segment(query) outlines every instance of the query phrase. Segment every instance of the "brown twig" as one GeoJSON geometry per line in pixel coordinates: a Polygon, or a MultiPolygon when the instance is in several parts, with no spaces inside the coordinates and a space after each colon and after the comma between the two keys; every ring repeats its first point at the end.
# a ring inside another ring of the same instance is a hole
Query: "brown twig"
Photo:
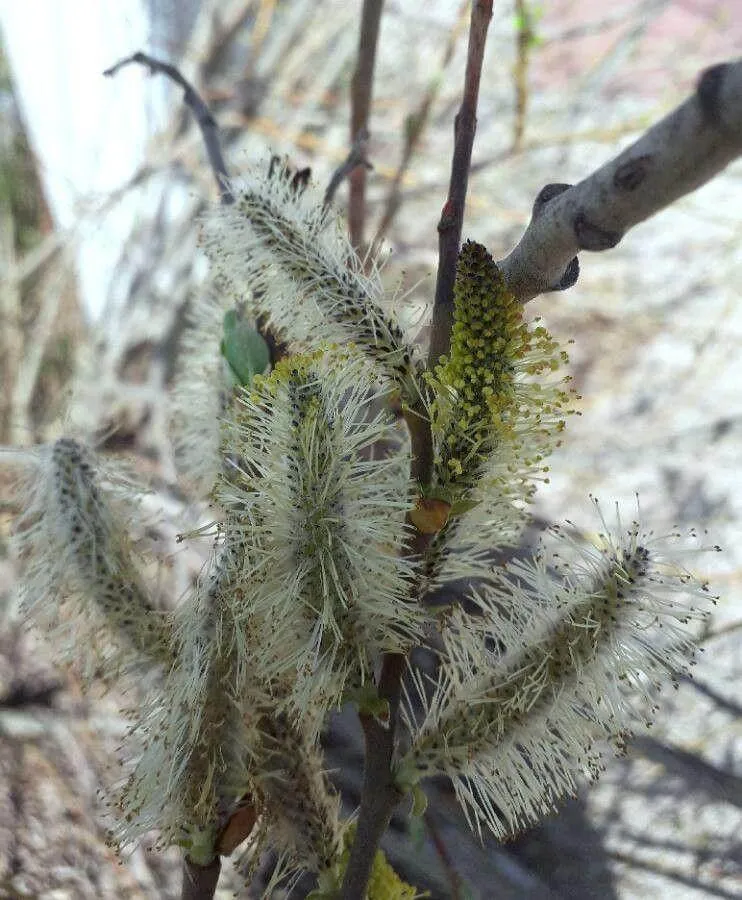
{"type": "Polygon", "coordinates": [[[348,155],[342,164],[335,169],[326,189],[323,202],[325,206],[329,206],[332,202],[337,189],[344,179],[350,176],[357,167],[362,166],[366,169],[372,169],[373,167],[367,158],[367,151],[369,135],[367,129],[362,129],[356,136],[348,155]]]}
{"type": "Polygon", "coordinates": [[[222,152],[217,123],[208,107],[196,91],[175,66],[155,59],[147,54],[138,52],[119,61],[104,71],[104,75],[108,77],[114,76],[122,68],[131,64],[140,64],[148,68],[151,74],[159,73],[165,75],[184,90],[184,101],[191,110],[201,131],[211,168],[219,189],[221,202],[226,205],[233,203],[235,199],[230,187],[229,178],[222,152]]]}
{"type": "Polygon", "coordinates": [[[187,856],[184,855],[181,900],[210,900],[214,897],[220,873],[221,865],[220,859],[217,855],[212,862],[205,866],[198,865],[190,860],[187,856]]]}
{"type": "MultiPolygon", "coordinates": [[[[406,665],[405,655],[388,653],[384,656],[378,688],[379,695],[389,703],[388,718],[383,722],[368,714],[360,714],[365,740],[365,766],[358,825],[341,892],[342,900],[356,900],[364,895],[377,847],[387,827],[394,809],[403,797],[395,784],[392,770],[402,678],[406,665]]],[[[450,267],[450,296],[447,300],[452,307],[453,284],[476,120],[476,108],[486,34],[492,14],[492,0],[488,2],[476,2],[472,11],[468,57],[462,106],[456,121],[456,137],[449,195],[439,229],[441,236],[441,267],[446,259],[450,267]],[[447,218],[446,209],[453,211],[447,218]]],[[[422,401],[419,407],[406,413],[411,440],[413,478],[422,485],[428,484],[432,476],[433,452],[430,426],[422,401]]],[[[415,531],[409,542],[407,554],[413,558],[423,552],[431,537],[415,531]]],[[[447,328],[446,347],[450,339],[452,316],[438,330],[447,328]]],[[[436,363],[440,353],[431,349],[429,364],[436,363]]]]}
{"type": "MultiPolygon", "coordinates": [[[[354,900],[363,896],[375,854],[395,808],[403,797],[395,783],[392,772],[402,680],[406,665],[406,656],[388,652],[383,658],[378,687],[378,695],[388,703],[388,718],[383,722],[368,714],[359,714],[365,741],[364,777],[357,828],[342,888],[341,900],[354,900]]],[[[427,484],[432,477],[433,449],[429,420],[421,402],[418,408],[408,411],[405,416],[410,432],[412,458],[411,479],[421,484],[427,484]]],[[[413,529],[405,553],[412,558],[419,557],[425,550],[431,537],[413,529]]]]}
{"type": "Polygon", "coordinates": [[[710,180],[742,153],[742,60],[714,66],[701,74],[695,94],[649,130],[636,142],[577,185],[548,185],[538,195],[530,223],[518,244],[507,257],[498,263],[512,291],[523,303],[546,291],[568,288],[576,279],[576,254],[581,250],[601,251],[615,247],[629,229],[710,180]]]}
{"type": "Polygon", "coordinates": [[[389,715],[387,721],[383,723],[373,716],[363,713],[359,716],[364,733],[366,753],[359,817],[355,836],[341,892],[342,900],[356,900],[364,896],[375,854],[395,808],[403,797],[393,781],[392,766],[402,678],[405,667],[405,657],[400,654],[386,654],[384,660],[378,686],[378,695],[389,703],[389,715]]]}
{"type": "MultiPolygon", "coordinates": [[[[362,132],[368,134],[368,127],[376,54],[383,0],[364,0],[363,4],[359,37],[358,59],[351,86],[351,117],[350,138],[353,143],[362,132]]],[[[365,167],[358,166],[350,173],[349,182],[348,227],[351,242],[358,252],[362,252],[364,238],[366,173],[365,167]]]]}
{"type": "MultiPolygon", "coordinates": [[[[428,361],[429,370],[433,370],[442,356],[448,351],[453,320],[453,292],[473,144],[476,127],[476,113],[483,58],[487,32],[492,15],[492,0],[477,0],[472,7],[470,23],[468,51],[462,102],[455,121],[455,138],[448,197],[438,226],[439,236],[439,260],[428,361]]],[[[432,435],[425,405],[421,400],[418,406],[407,411],[405,418],[410,432],[413,461],[411,478],[423,487],[429,483],[432,477],[433,457],[432,435]]]]}
{"type": "Polygon", "coordinates": [[[492,14],[493,0],[475,0],[472,9],[464,89],[461,106],[455,120],[454,145],[449,192],[438,226],[439,238],[439,259],[428,362],[431,369],[437,364],[441,356],[448,352],[453,321],[453,292],[473,144],[477,124],[476,114],[483,57],[487,33],[492,14]]]}

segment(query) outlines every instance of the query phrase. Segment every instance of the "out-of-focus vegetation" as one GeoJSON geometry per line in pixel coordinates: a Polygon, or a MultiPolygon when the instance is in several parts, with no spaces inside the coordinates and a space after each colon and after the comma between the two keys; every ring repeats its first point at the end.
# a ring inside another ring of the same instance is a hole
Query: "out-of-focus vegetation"
{"type": "Polygon", "coordinates": [[[26,253],[38,243],[46,214],[33,156],[24,131],[14,96],[7,59],[0,48],[0,207],[2,214],[3,244],[11,237],[16,255],[26,253]]]}
{"type": "Polygon", "coordinates": [[[60,412],[62,395],[74,371],[76,338],[79,333],[79,320],[69,267],[61,253],[42,254],[36,262],[33,256],[53,230],[38,172],[36,159],[29,143],[10,75],[8,60],[0,48],[0,366],[3,388],[0,400],[0,441],[29,444],[45,430],[60,412]]]}

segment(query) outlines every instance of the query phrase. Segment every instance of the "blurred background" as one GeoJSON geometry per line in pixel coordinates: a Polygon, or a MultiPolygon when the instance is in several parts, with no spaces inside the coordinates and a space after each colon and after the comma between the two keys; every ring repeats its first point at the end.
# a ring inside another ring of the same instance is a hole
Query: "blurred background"
{"type": "MultiPolygon", "coordinates": [[[[155,485],[159,512],[158,551],[167,561],[168,590],[177,597],[198,565],[174,540],[193,508],[178,487],[167,426],[169,394],[188,305],[207,282],[208,266],[198,247],[198,215],[218,197],[198,130],[176,86],[133,65],[106,79],[102,70],[139,49],[179,66],[216,113],[231,174],[266,164],[277,152],[325,186],[350,149],[349,90],[358,47],[360,0],[66,0],[0,0],[0,443],[26,447],[73,430],[94,436],[106,451],[127,456],[155,485]]],[[[507,846],[481,845],[467,830],[445,785],[434,785],[428,815],[411,830],[401,816],[388,846],[396,867],[435,898],[689,898],[742,896],[742,657],[742,353],[742,165],[738,162],[708,185],[634,230],[613,251],[582,255],[579,284],[528,305],[571,347],[572,371],[583,400],[536,505],[539,518],[596,528],[586,496],[598,495],[608,516],[617,500],[626,519],[637,512],[659,532],[695,526],[725,549],[688,562],[721,596],[693,680],[666,697],[651,733],[636,740],[629,758],[609,760],[604,779],[550,820],[507,846]]],[[[464,233],[502,258],[517,241],[545,182],[579,182],[689,95],[702,68],[734,57],[742,44],[742,14],[735,0],[617,0],[608,7],[571,0],[496,1],[485,61],[464,233]]],[[[6,548],[13,504],[0,473],[0,897],[111,898],[177,897],[177,854],[137,850],[121,863],[106,845],[105,814],[97,791],[114,777],[108,766],[125,729],[118,697],[82,695],[74,677],[55,669],[52,648],[20,630],[13,604],[14,567],[6,548]]],[[[447,190],[453,131],[463,78],[469,5],[452,0],[387,1],[382,20],[370,125],[367,239],[383,242],[388,284],[404,288],[412,317],[423,317],[434,292],[438,218],[447,190]]],[[[350,812],[358,786],[346,773],[361,759],[351,717],[342,716],[327,739],[350,812]]],[[[224,877],[224,897],[243,887],[235,872],[224,877]]],[[[335,198],[344,209],[346,184],[335,198]]]]}

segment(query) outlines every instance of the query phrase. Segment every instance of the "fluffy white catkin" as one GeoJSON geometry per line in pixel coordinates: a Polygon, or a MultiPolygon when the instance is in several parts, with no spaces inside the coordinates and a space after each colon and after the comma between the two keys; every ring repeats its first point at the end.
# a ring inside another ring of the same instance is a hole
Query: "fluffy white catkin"
{"type": "Polygon", "coordinates": [[[407,399],[414,402],[419,396],[419,380],[422,368],[419,352],[407,338],[393,311],[387,305],[378,271],[365,272],[335,212],[324,207],[321,195],[313,184],[299,189],[281,166],[275,166],[269,174],[251,173],[235,189],[237,203],[212,210],[203,225],[202,243],[223,283],[229,288],[237,302],[245,303],[252,313],[265,313],[272,324],[288,339],[310,347],[329,340],[355,343],[399,386],[407,399]]]}
{"type": "Polygon", "coordinates": [[[408,601],[410,566],[399,554],[405,534],[404,516],[410,505],[409,458],[405,452],[389,459],[374,459],[370,451],[376,441],[390,437],[394,425],[388,415],[368,413],[380,389],[361,358],[336,350],[283,360],[269,378],[258,379],[252,390],[243,392],[235,408],[235,418],[227,427],[226,458],[235,460],[233,471],[221,481],[214,494],[220,505],[243,524],[244,561],[242,573],[252,623],[263,621],[265,630],[255,637],[261,648],[259,664],[266,680],[290,684],[296,713],[311,716],[315,706],[323,712],[340,701],[343,691],[367,682],[379,653],[388,650],[401,652],[420,639],[421,611],[408,601]]]}
{"type": "Polygon", "coordinates": [[[243,804],[252,808],[260,823],[250,842],[253,855],[273,848],[295,867],[318,872],[330,865],[339,844],[339,803],[324,774],[321,759],[312,737],[280,711],[279,686],[261,680],[260,647],[249,639],[253,634],[246,609],[235,619],[237,605],[250,606],[240,571],[245,549],[237,533],[227,527],[220,548],[199,582],[196,592],[179,610],[175,641],[178,648],[177,662],[160,696],[152,700],[144,718],[135,731],[143,742],[143,753],[121,794],[119,805],[123,816],[115,837],[125,845],[156,827],[164,845],[177,844],[185,848],[192,860],[206,865],[213,857],[231,814],[243,804]]]}
{"type": "Polygon", "coordinates": [[[581,774],[596,775],[602,766],[593,743],[602,737],[620,746],[627,731],[653,706],[655,690],[686,668],[694,650],[692,625],[707,615],[711,598],[706,585],[698,584],[672,561],[667,549],[679,536],[663,542],[643,532],[635,522],[612,535],[606,530],[598,547],[582,548],[582,558],[572,559],[561,576],[548,569],[543,559],[512,564],[478,594],[480,613],[470,615],[458,607],[446,615],[442,630],[441,673],[432,695],[418,676],[417,685],[426,713],[420,724],[411,711],[407,722],[413,736],[411,749],[399,763],[398,776],[401,784],[414,784],[420,777],[448,774],[473,827],[487,826],[500,838],[508,837],[547,814],[564,795],[574,793],[581,774]]]}
{"type": "Polygon", "coordinates": [[[14,542],[22,567],[21,602],[33,619],[51,632],[60,651],[88,672],[101,665],[99,674],[112,681],[122,670],[169,664],[171,658],[170,629],[165,614],[156,608],[142,582],[126,531],[135,507],[132,486],[105,468],[93,452],[72,438],[62,438],[50,445],[44,445],[24,453],[22,473],[17,485],[16,501],[22,511],[14,529],[14,542]]]}

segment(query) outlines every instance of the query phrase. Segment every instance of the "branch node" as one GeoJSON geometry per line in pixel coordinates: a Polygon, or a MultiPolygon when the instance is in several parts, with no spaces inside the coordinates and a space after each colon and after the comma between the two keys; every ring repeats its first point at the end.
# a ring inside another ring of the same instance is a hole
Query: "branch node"
{"type": "Polygon", "coordinates": [[[578,247],[583,250],[599,252],[615,247],[621,241],[622,233],[601,228],[588,220],[584,212],[577,212],[573,222],[573,228],[578,247]]]}
{"type": "Polygon", "coordinates": [[[450,200],[445,203],[441,213],[441,217],[437,226],[437,231],[441,234],[456,227],[457,223],[457,218],[455,210],[450,200]]]}
{"type": "Polygon", "coordinates": [[[370,136],[368,129],[364,127],[359,130],[352,145],[348,155],[341,165],[336,168],[328,184],[324,198],[324,205],[329,206],[332,202],[337,189],[344,179],[350,176],[358,166],[362,166],[367,170],[372,170],[373,166],[367,158],[368,144],[370,136]]]}
{"type": "Polygon", "coordinates": [[[618,191],[629,192],[636,190],[644,181],[653,160],[652,154],[644,154],[628,161],[622,164],[616,169],[613,179],[613,185],[618,191]]]}
{"type": "Polygon", "coordinates": [[[532,216],[535,220],[541,213],[550,200],[569,189],[573,185],[566,183],[551,183],[544,186],[537,195],[534,201],[532,209],[532,216]]]}
{"type": "Polygon", "coordinates": [[[576,256],[571,260],[560,279],[557,283],[547,289],[547,292],[554,292],[566,290],[574,286],[578,279],[580,271],[579,258],[576,256]]]}

